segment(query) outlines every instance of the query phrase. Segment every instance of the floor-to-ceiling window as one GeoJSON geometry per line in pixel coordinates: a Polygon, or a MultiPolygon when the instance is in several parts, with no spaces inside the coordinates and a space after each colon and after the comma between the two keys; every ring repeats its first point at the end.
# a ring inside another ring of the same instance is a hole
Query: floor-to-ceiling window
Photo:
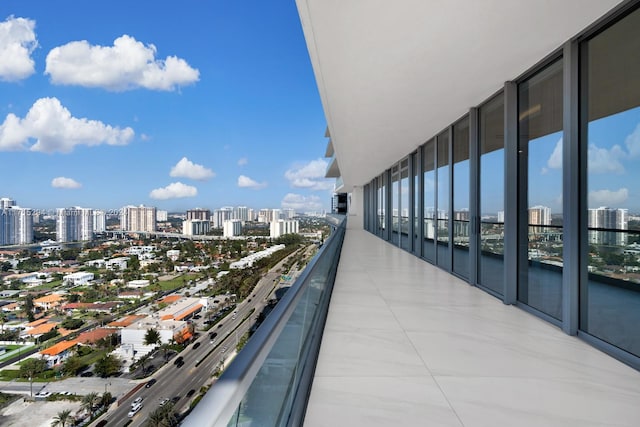
{"type": "Polygon", "coordinates": [[[584,99],[581,117],[581,148],[587,151],[587,196],[585,217],[587,225],[584,231],[583,278],[581,285],[580,329],[634,355],[640,356],[640,10],[637,10],[581,45],[581,90],[584,99]]]}
{"type": "Polygon", "coordinates": [[[423,146],[423,204],[424,208],[423,233],[423,257],[431,262],[435,262],[435,245],[436,227],[435,218],[436,210],[435,187],[436,183],[435,174],[435,140],[431,139],[423,146]]]}
{"type": "Polygon", "coordinates": [[[556,319],[562,319],[562,271],[563,267],[562,222],[562,154],[563,148],[562,135],[563,123],[562,60],[557,60],[520,84],[518,90],[519,175],[518,244],[518,300],[556,319]]]}
{"type": "Polygon", "coordinates": [[[400,180],[399,195],[400,200],[399,209],[399,214],[400,246],[401,247],[406,250],[410,250],[411,244],[409,230],[409,212],[411,208],[409,204],[409,159],[405,158],[400,163],[400,168],[399,175],[400,180]]]}
{"type": "Polygon", "coordinates": [[[411,154],[411,172],[412,190],[413,198],[412,196],[413,222],[413,253],[420,257],[421,252],[420,221],[421,221],[419,208],[420,204],[420,187],[419,183],[420,173],[418,169],[418,156],[420,155],[420,151],[411,154]]]}
{"type": "Polygon", "coordinates": [[[386,174],[381,174],[377,179],[377,219],[378,217],[377,232],[378,236],[385,238],[386,218],[386,174]]]}
{"type": "Polygon", "coordinates": [[[437,202],[436,206],[437,226],[436,231],[437,243],[436,264],[447,270],[451,269],[451,259],[449,249],[449,229],[450,225],[449,204],[450,194],[449,157],[450,151],[449,144],[450,140],[449,131],[448,129],[437,136],[437,149],[436,160],[437,164],[436,175],[436,194],[437,202]]]}
{"type": "Polygon", "coordinates": [[[470,212],[469,208],[470,198],[470,171],[469,142],[469,119],[466,117],[453,125],[453,219],[452,223],[453,227],[453,271],[458,275],[464,278],[469,278],[469,250],[470,228],[470,212]]]}
{"type": "Polygon", "coordinates": [[[479,210],[480,216],[478,272],[478,284],[498,294],[503,296],[504,280],[504,170],[504,95],[500,94],[479,108],[479,173],[480,177],[479,188],[479,210]]]}
{"type": "Polygon", "coordinates": [[[399,169],[396,163],[391,170],[391,218],[391,235],[390,240],[397,245],[399,244],[400,225],[400,198],[399,175],[399,169]]]}

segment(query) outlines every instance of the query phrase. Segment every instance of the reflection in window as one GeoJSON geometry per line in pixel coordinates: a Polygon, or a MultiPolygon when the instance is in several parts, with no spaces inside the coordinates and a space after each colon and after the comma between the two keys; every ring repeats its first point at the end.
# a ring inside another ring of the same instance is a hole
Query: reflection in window
{"type": "Polygon", "coordinates": [[[391,190],[392,212],[391,214],[392,224],[391,223],[392,228],[391,241],[395,244],[399,244],[399,215],[400,205],[399,182],[399,170],[397,164],[392,168],[391,175],[391,190]]]}
{"type": "Polygon", "coordinates": [[[423,231],[424,235],[423,242],[423,257],[430,261],[435,262],[435,235],[436,231],[435,220],[435,147],[435,141],[432,139],[425,144],[423,148],[423,163],[424,171],[423,175],[424,183],[424,192],[423,196],[424,210],[424,218],[423,231]]]}
{"type": "Polygon", "coordinates": [[[470,220],[469,202],[470,198],[469,186],[470,182],[469,169],[470,165],[469,154],[469,120],[468,117],[453,125],[453,166],[454,176],[453,181],[454,187],[453,202],[454,200],[453,213],[453,270],[459,275],[465,278],[469,278],[469,242],[470,220]]]}
{"type": "Polygon", "coordinates": [[[582,82],[587,82],[581,89],[586,99],[586,110],[582,127],[583,140],[581,145],[587,152],[587,187],[588,193],[586,217],[588,227],[586,241],[587,253],[581,255],[587,262],[587,282],[581,284],[581,329],[636,356],[640,356],[640,335],[637,328],[640,323],[640,220],[640,198],[638,194],[640,178],[640,76],[640,11],[637,10],[583,44],[581,53],[583,57],[582,82]]]}
{"type": "Polygon", "coordinates": [[[528,80],[519,85],[519,165],[520,185],[519,225],[520,229],[518,297],[520,301],[557,319],[561,319],[562,311],[562,250],[562,121],[563,117],[562,88],[562,61],[556,61],[528,80]]]}
{"type": "Polygon", "coordinates": [[[400,199],[399,212],[400,245],[403,249],[408,250],[410,249],[409,231],[409,212],[410,208],[409,203],[409,178],[408,159],[404,159],[400,165],[400,190],[399,195],[400,199]]]}
{"type": "Polygon", "coordinates": [[[504,140],[504,95],[500,94],[480,108],[479,114],[480,176],[480,236],[479,240],[480,248],[478,280],[479,284],[501,295],[503,294],[504,280],[504,140]]]}
{"type": "Polygon", "coordinates": [[[446,269],[450,269],[449,240],[449,192],[450,188],[449,169],[449,131],[447,130],[438,135],[437,140],[437,172],[436,176],[437,184],[437,227],[436,231],[437,245],[437,256],[436,261],[438,265],[446,269]]]}

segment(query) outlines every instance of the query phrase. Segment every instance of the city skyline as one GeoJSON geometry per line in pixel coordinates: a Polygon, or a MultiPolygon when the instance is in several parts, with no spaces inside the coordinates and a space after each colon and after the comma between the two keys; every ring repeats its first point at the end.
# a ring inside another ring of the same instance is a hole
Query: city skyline
{"type": "Polygon", "coordinates": [[[327,162],[320,157],[327,140],[323,137],[326,124],[295,5],[291,2],[245,5],[224,4],[212,5],[188,1],[180,12],[159,5],[153,8],[117,1],[85,8],[71,2],[6,1],[0,11],[0,147],[4,164],[0,171],[4,195],[32,209],[50,209],[79,205],[108,210],[132,204],[152,205],[173,212],[192,208],[247,204],[303,211],[329,209],[334,181],[324,178],[327,162]]]}

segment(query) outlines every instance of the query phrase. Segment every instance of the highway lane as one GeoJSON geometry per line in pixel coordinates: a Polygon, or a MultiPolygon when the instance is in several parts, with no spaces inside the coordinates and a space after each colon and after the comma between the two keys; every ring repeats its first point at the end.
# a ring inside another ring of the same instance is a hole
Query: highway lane
{"type": "MultiPolygon", "coordinates": [[[[175,412],[182,412],[188,409],[189,402],[197,396],[201,387],[211,382],[213,373],[217,370],[223,360],[227,359],[235,350],[238,340],[253,326],[256,317],[267,304],[274,289],[278,284],[281,276],[278,271],[286,261],[286,257],[260,279],[251,296],[237,304],[236,308],[210,330],[200,332],[201,336],[156,372],[151,378],[155,378],[157,382],[149,388],[143,387],[133,394],[116,409],[107,415],[108,426],[124,426],[129,420],[128,414],[132,401],[138,397],[143,397],[143,407],[132,419],[131,427],[143,426],[149,414],[159,408],[161,399],[179,397],[175,406],[175,412]],[[174,363],[177,357],[183,357],[184,365],[178,368],[174,363]],[[212,344],[209,338],[209,332],[218,333],[212,344]],[[194,348],[195,343],[200,343],[199,348],[194,348]],[[193,396],[186,396],[193,389],[193,396]]],[[[161,351],[154,357],[162,357],[161,351]]]]}

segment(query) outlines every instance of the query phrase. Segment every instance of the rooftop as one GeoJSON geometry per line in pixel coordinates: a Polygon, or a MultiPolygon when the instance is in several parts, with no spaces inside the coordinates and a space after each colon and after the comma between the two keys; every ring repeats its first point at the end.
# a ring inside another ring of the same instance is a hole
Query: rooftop
{"type": "Polygon", "coordinates": [[[54,356],[59,354],[63,352],[76,345],[78,341],[72,340],[70,341],[62,341],[52,346],[47,348],[44,350],[40,351],[40,354],[45,355],[54,356]]]}

